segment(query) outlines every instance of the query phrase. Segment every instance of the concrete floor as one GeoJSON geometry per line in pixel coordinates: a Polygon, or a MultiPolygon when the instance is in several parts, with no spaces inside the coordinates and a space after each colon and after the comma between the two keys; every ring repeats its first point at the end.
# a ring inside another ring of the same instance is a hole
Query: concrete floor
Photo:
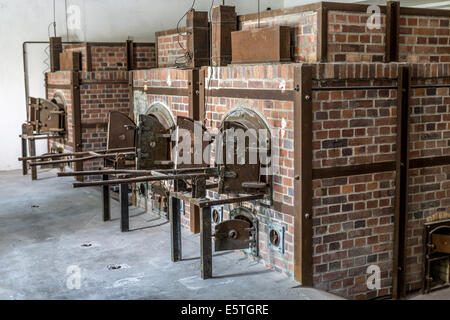
{"type": "Polygon", "coordinates": [[[447,289],[444,289],[433,291],[428,294],[419,294],[413,295],[408,299],[413,300],[450,300],[450,288],[445,288],[447,289]]]}
{"type": "Polygon", "coordinates": [[[132,232],[121,233],[119,229],[119,207],[117,201],[111,200],[113,221],[104,223],[101,219],[100,191],[94,188],[76,189],[71,188],[72,178],[56,178],[56,170],[39,170],[39,180],[31,182],[30,176],[22,176],[20,171],[0,172],[0,299],[340,299],[333,295],[313,289],[299,287],[296,282],[279,273],[267,269],[236,252],[216,253],[213,259],[213,279],[203,281],[200,277],[199,246],[199,237],[188,232],[183,233],[183,261],[173,264],[170,259],[169,224],[146,213],[142,213],[142,209],[132,209],[130,225],[132,232]],[[69,266],[79,267],[81,272],[80,289],[69,289],[73,275],[67,273],[69,266]]]}

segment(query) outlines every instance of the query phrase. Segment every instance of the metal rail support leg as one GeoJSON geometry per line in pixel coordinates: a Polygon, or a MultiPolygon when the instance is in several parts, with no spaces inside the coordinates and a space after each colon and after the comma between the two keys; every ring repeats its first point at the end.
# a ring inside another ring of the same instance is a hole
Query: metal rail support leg
{"type": "MultiPolygon", "coordinates": [[[[30,154],[31,157],[36,156],[35,140],[33,139],[28,139],[28,146],[30,154]]],[[[31,176],[32,180],[37,180],[37,166],[32,166],[31,169],[31,176]]]]}
{"type": "MultiPolygon", "coordinates": [[[[22,157],[27,157],[27,139],[21,138],[22,148],[22,157]]],[[[22,164],[23,175],[27,175],[28,170],[27,169],[27,161],[23,159],[22,164]]]]}
{"type": "Polygon", "coordinates": [[[128,184],[124,183],[126,184],[120,184],[120,195],[121,215],[121,231],[124,232],[128,232],[129,230],[129,216],[128,195],[128,184]]]}
{"type": "Polygon", "coordinates": [[[212,278],[212,247],[211,224],[211,207],[205,207],[200,209],[200,216],[201,220],[200,231],[201,270],[201,275],[202,279],[207,279],[212,278]]]}
{"type": "MultiPolygon", "coordinates": [[[[111,219],[110,210],[110,196],[109,191],[110,193],[109,187],[110,186],[106,185],[102,187],[103,209],[103,221],[108,221],[111,219]]],[[[107,181],[109,177],[108,175],[102,175],[103,181],[107,181]]]]}
{"type": "Polygon", "coordinates": [[[182,256],[181,235],[181,224],[180,209],[179,211],[180,205],[180,199],[170,196],[169,201],[169,214],[171,238],[171,257],[173,262],[181,261],[182,256]]]}

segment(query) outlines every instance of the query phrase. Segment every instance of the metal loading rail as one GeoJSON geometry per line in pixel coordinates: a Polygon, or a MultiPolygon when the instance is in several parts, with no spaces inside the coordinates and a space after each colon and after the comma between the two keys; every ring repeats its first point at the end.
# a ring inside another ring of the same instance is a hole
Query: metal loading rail
{"type": "Polygon", "coordinates": [[[174,191],[170,191],[169,202],[169,213],[171,244],[171,257],[173,262],[182,261],[181,226],[180,201],[184,200],[200,208],[200,239],[201,273],[202,279],[212,278],[212,243],[213,237],[220,236],[211,233],[211,206],[229,204],[263,199],[266,195],[262,193],[250,195],[241,195],[224,199],[209,199],[206,195],[207,189],[217,188],[218,184],[214,183],[208,185],[207,180],[211,178],[218,178],[221,174],[219,169],[215,167],[201,167],[197,168],[189,168],[154,170],[105,170],[76,172],[58,173],[58,176],[102,175],[103,181],[81,182],[72,183],[75,188],[84,187],[103,186],[103,212],[104,220],[110,220],[110,206],[104,204],[109,202],[109,185],[120,185],[121,221],[121,232],[129,231],[128,190],[128,184],[141,182],[174,181],[174,191]],[[117,179],[110,180],[109,175],[120,175],[117,179]]]}
{"type": "MultiPolygon", "coordinates": [[[[66,153],[53,153],[36,156],[24,156],[17,159],[23,162],[23,168],[31,167],[34,173],[36,172],[35,168],[38,166],[48,165],[65,164],[81,162],[98,159],[104,159],[105,163],[107,159],[112,159],[115,164],[115,167],[119,166],[120,168],[126,167],[126,160],[129,159],[134,161],[136,154],[136,149],[133,147],[126,148],[105,149],[89,151],[66,153]]],[[[33,180],[37,179],[35,174],[31,176],[33,180]]]]}

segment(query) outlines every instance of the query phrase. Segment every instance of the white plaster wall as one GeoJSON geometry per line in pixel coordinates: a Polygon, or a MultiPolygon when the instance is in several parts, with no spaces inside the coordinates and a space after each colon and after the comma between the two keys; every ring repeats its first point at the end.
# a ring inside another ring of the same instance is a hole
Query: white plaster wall
{"type": "MultiPolygon", "coordinates": [[[[53,19],[53,0],[0,0],[0,170],[20,169],[21,165],[17,160],[21,153],[19,136],[21,123],[26,119],[23,69],[22,56],[22,43],[29,40],[42,41],[48,41],[48,27],[53,19]]],[[[65,42],[69,34],[69,41],[124,41],[129,37],[136,41],[154,41],[154,33],[161,30],[175,28],[178,20],[191,5],[193,0],[56,0],[56,12],[57,36],[62,36],[65,42]],[[66,2],[68,7],[75,5],[80,8],[80,31],[66,33],[66,2]]],[[[31,96],[45,97],[43,72],[47,68],[43,62],[45,58],[45,45],[30,45],[27,54],[29,64],[28,69],[30,77],[29,83],[31,96]]],[[[238,14],[252,13],[257,11],[257,0],[227,0],[224,4],[235,5],[238,14]]],[[[261,0],[261,11],[269,7],[276,9],[283,7],[283,0],[261,0]]],[[[197,0],[194,9],[208,11],[212,0],[197,0]]],[[[42,141],[37,144],[37,153],[46,152],[46,143],[42,141]]],[[[222,1],[216,0],[216,5],[222,1]]],[[[185,25],[183,20],[180,25],[185,25]]]]}

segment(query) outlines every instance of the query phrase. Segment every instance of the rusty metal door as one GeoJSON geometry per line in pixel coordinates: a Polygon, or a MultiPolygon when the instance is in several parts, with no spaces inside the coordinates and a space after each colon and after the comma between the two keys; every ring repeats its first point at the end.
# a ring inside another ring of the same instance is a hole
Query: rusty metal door
{"type": "Polygon", "coordinates": [[[37,134],[56,133],[63,133],[65,130],[65,113],[64,106],[59,104],[54,101],[50,101],[45,99],[35,98],[29,97],[29,122],[33,125],[35,130],[37,134]]]}
{"type": "Polygon", "coordinates": [[[227,220],[215,225],[215,231],[214,235],[215,239],[215,250],[216,252],[220,251],[242,249],[246,249],[249,248],[251,240],[252,234],[252,229],[251,225],[248,221],[239,219],[234,219],[230,220],[227,220]]]}
{"type": "Polygon", "coordinates": [[[263,188],[267,185],[260,180],[260,168],[259,159],[253,164],[249,164],[251,146],[249,144],[249,139],[245,138],[245,152],[243,153],[245,159],[240,158],[238,152],[236,136],[229,136],[226,134],[227,130],[232,129],[236,130],[240,129],[246,132],[249,126],[236,121],[224,121],[222,129],[222,133],[224,134],[223,153],[223,164],[221,169],[220,184],[219,182],[220,192],[226,193],[247,193],[251,190],[263,188]],[[233,148],[227,151],[227,145],[233,144],[233,148]],[[244,164],[239,164],[241,160],[244,160],[244,164]]]}
{"type": "Polygon", "coordinates": [[[173,163],[171,160],[171,128],[166,128],[160,121],[155,114],[150,114],[148,115],[139,115],[138,138],[138,144],[137,142],[138,152],[137,169],[147,170],[162,169],[169,169],[173,167],[173,163]]]}
{"type": "Polygon", "coordinates": [[[120,112],[116,111],[109,112],[108,128],[107,145],[107,149],[115,149],[122,148],[135,147],[135,138],[136,126],[133,120],[126,115],[120,112]]]}
{"type": "MultiPolygon", "coordinates": [[[[207,130],[201,123],[197,122],[190,118],[181,116],[177,116],[177,125],[179,130],[182,129],[189,131],[191,139],[191,151],[190,164],[179,163],[176,168],[197,167],[204,167],[210,165],[209,156],[206,162],[203,156],[204,151],[208,145],[208,141],[203,141],[203,136],[207,130]],[[195,136],[195,126],[201,126],[201,132],[202,136],[200,137],[202,145],[201,148],[194,148],[195,140],[194,142],[195,136]],[[201,163],[195,163],[195,159],[201,159],[201,163]]],[[[182,156],[182,153],[179,154],[182,156]]]]}

